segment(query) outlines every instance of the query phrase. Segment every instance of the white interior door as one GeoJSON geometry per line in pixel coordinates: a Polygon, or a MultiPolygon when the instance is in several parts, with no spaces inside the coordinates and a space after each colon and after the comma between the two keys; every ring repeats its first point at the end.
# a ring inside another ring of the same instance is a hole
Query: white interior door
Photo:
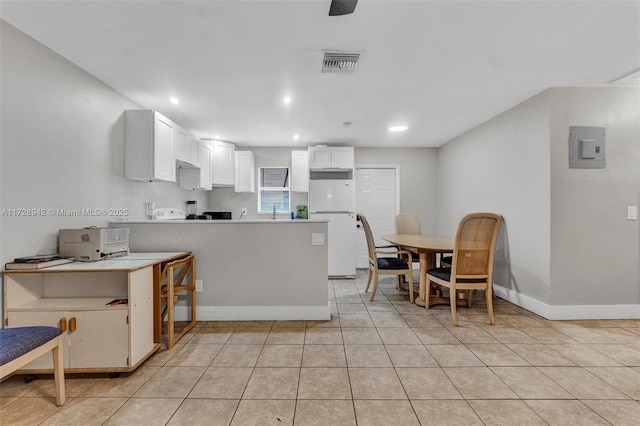
{"type": "MultiPolygon", "coordinates": [[[[364,166],[356,168],[356,200],[357,212],[363,214],[369,221],[377,245],[384,245],[381,235],[395,233],[395,218],[399,210],[398,185],[398,171],[397,166],[374,166],[368,167],[364,166]]],[[[368,268],[368,256],[366,240],[363,229],[358,227],[356,268],[368,268]]]]}

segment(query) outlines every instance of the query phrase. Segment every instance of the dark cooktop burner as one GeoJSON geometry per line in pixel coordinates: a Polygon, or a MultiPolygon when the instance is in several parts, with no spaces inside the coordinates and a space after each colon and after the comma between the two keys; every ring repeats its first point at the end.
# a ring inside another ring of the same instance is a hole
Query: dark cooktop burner
{"type": "Polygon", "coordinates": [[[191,214],[186,216],[186,220],[209,220],[212,218],[208,215],[199,215],[191,214]]]}

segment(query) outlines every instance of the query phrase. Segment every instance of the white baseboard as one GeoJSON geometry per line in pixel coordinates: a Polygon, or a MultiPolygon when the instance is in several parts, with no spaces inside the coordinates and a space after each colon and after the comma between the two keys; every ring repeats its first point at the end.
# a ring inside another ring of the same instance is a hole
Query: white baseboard
{"type": "MultiPolygon", "coordinates": [[[[213,321],[226,320],[231,321],[244,320],[248,321],[255,320],[331,320],[331,311],[330,302],[325,306],[197,306],[196,313],[196,319],[199,321],[213,321]]],[[[189,311],[188,307],[179,306],[175,308],[175,320],[184,321],[189,319],[189,311]]]]}
{"type": "Polygon", "coordinates": [[[498,285],[494,284],[494,291],[497,296],[550,320],[572,320],[595,319],[640,319],[640,304],[618,305],[560,305],[552,306],[498,285]]]}

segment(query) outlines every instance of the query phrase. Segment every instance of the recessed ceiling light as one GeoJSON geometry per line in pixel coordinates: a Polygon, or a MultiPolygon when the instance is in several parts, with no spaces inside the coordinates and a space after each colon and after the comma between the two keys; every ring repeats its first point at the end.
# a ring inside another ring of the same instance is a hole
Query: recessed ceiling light
{"type": "Polygon", "coordinates": [[[287,96],[283,98],[283,103],[288,104],[290,104],[292,100],[292,98],[288,96],[287,96]]]}
{"type": "Polygon", "coordinates": [[[171,103],[175,105],[179,104],[179,100],[175,97],[171,97],[170,100],[171,103]]]}
{"type": "Polygon", "coordinates": [[[396,125],[388,128],[389,131],[396,132],[406,131],[409,128],[405,125],[396,125]]]}
{"type": "Polygon", "coordinates": [[[295,134],[293,137],[294,140],[298,140],[299,138],[299,134],[295,134]]]}

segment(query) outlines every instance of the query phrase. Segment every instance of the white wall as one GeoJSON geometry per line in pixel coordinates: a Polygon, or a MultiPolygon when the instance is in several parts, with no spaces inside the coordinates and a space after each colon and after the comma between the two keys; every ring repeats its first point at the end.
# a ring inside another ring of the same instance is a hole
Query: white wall
{"type": "Polygon", "coordinates": [[[438,176],[439,193],[438,214],[438,230],[440,234],[453,236],[461,218],[468,213],[478,211],[488,211],[501,214],[504,220],[496,252],[494,283],[546,303],[549,299],[550,273],[550,203],[549,92],[544,92],[538,95],[451,141],[439,149],[438,176]]]}
{"type": "Polygon", "coordinates": [[[98,209],[120,208],[129,210],[128,219],[145,219],[145,201],[157,200],[157,207],[184,207],[186,199],[197,199],[202,206],[206,205],[207,197],[205,193],[182,190],[174,183],[151,183],[131,181],[124,178],[124,110],[142,108],[57,54],[5,22],[1,21],[1,115],[0,181],[1,185],[0,208],[6,211],[0,219],[1,242],[0,249],[0,260],[3,264],[19,256],[57,252],[57,234],[59,228],[76,228],[90,226],[105,226],[117,217],[100,216],[87,217],[52,216],[24,217],[10,216],[11,209],[98,209]]]}
{"type": "Polygon", "coordinates": [[[626,219],[627,206],[640,206],[640,88],[560,88],[552,90],[551,129],[551,305],[601,305],[640,304],[640,220],[630,221],[626,219]],[[570,126],[597,126],[606,128],[606,169],[568,169],[568,135],[570,126]]]}

